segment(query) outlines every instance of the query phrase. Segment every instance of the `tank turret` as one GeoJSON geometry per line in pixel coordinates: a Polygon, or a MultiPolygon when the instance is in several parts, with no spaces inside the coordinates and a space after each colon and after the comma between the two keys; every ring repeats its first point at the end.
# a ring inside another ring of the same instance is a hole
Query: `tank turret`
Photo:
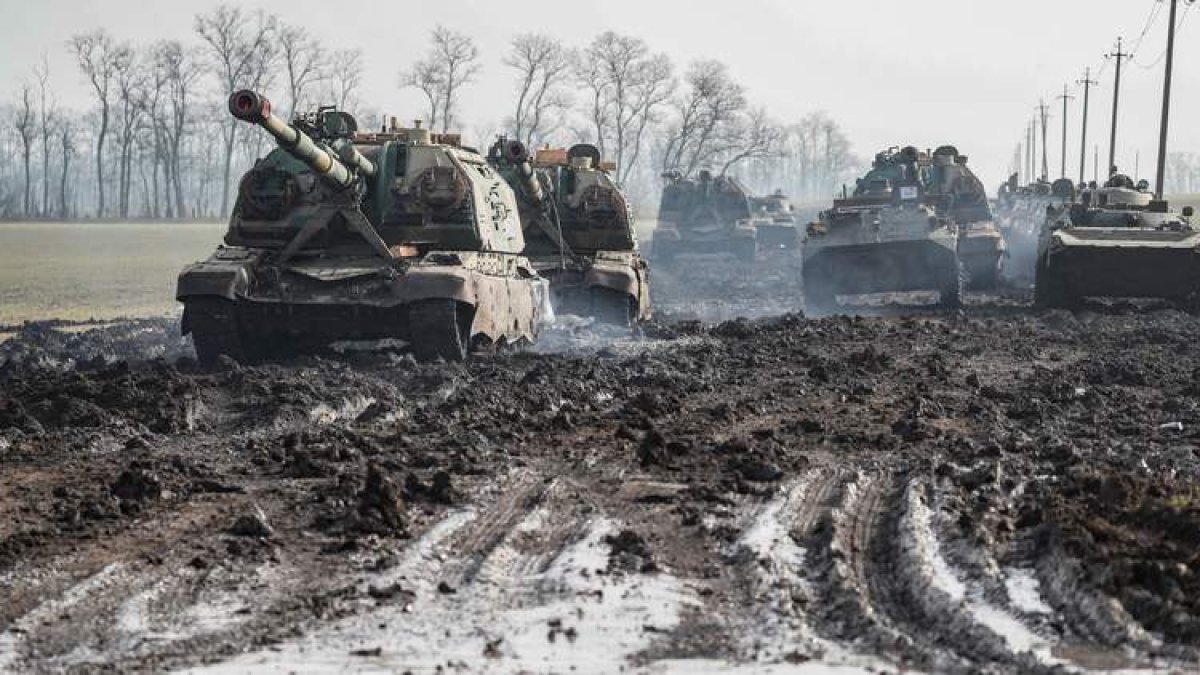
{"type": "Polygon", "coordinates": [[[376,166],[354,148],[351,137],[358,128],[351,116],[346,113],[328,109],[318,111],[317,116],[309,125],[327,137],[328,144],[324,147],[303,131],[288,123],[272,112],[270,100],[251,90],[240,90],[231,95],[228,102],[229,111],[237,119],[258,125],[272,135],[281,147],[324,179],[338,187],[351,188],[363,177],[372,177],[376,171],[376,166]]]}

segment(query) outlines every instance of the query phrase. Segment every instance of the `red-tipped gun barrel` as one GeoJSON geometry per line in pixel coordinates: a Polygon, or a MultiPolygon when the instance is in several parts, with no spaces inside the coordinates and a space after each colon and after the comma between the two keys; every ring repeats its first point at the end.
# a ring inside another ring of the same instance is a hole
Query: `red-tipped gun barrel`
{"type": "Polygon", "coordinates": [[[347,142],[344,147],[332,152],[316,143],[307,135],[294,127],[272,112],[270,101],[259,93],[249,90],[240,90],[231,95],[228,102],[228,109],[233,117],[260,126],[273,136],[282,148],[301,161],[323,178],[340,187],[349,188],[357,182],[357,175],[347,164],[363,175],[370,176],[375,173],[375,166],[358,152],[347,142]],[[344,160],[338,154],[344,155],[344,160]]]}

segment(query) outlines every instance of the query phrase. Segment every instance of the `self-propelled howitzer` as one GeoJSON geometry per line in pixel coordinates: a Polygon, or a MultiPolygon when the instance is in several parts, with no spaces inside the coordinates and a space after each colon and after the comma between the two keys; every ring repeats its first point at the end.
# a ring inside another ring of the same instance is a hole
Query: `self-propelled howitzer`
{"type": "Polygon", "coordinates": [[[525,253],[543,278],[549,279],[556,312],[591,316],[604,323],[626,326],[650,317],[648,268],[639,251],[628,201],[609,173],[611,166],[602,162],[599,150],[590,144],[577,144],[568,149],[544,148],[532,156],[522,142],[502,137],[493,145],[488,158],[519,192],[526,246],[525,253]]]}
{"type": "Polygon", "coordinates": [[[231,115],[264,128],[279,144],[242,177],[224,244],[207,260],[187,267],[179,277],[177,296],[184,305],[183,332],[192,335],[199,360],[211,363],[223,354],[240,361],[270,356],[284,346],[304,346],[339,340],[397,338],[408,342],[418,359],[461,359],[472,345],[534,340],[546,305],[546,283],[522,254],[524,245],[515,194],[478,153],[460,145],[456,135],[433,135],[426,129],[391,126],[377,133],[359,133],[353,116],[330,107],[297,117],[291,125],[271,113],[270,102],[252,91],[238,91],[229,98],[231,115]]]}

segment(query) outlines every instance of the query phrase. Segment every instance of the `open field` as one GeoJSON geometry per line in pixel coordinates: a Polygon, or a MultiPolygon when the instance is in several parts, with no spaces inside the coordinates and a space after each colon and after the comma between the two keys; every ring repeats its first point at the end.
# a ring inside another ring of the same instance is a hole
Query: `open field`
{"type": "Polygon", "coordinates": [[[178,308],[173,296],[176,277],[184,264],[207,256],[218,243],[225,226],[213,223],[120,224],[100,223],[0,223],[0,327],[30,320],[56,319],[79,320],[170,315],[178,308]]]}

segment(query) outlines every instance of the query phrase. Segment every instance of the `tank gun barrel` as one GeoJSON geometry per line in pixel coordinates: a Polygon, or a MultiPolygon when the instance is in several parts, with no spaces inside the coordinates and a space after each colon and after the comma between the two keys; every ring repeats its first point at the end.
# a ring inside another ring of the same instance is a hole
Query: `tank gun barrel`
{"type": "Polygon", "coordinates": [[[231,95],[228,102],[229,111],[237,119],[258,125],[272,135],[281,147],[308,166],[321,177],[341,188],[349,188],[357,182],[359,174],[372,177],[376,170],[376,166],[360,153],[347,141],[331,151],[317,144],[313,139],[272,112],[270,100],[252,90],[240,90],[231,95]]]}
{"type": "Polygon", "coordinates": [[[510,140],[503,144],[502,150],[505,160],[514,167],[517,177],[526,196],[535,203],[545,202],[546,196],[533,168],[528,150],[522,142],[515,140],[510,140]]]}

